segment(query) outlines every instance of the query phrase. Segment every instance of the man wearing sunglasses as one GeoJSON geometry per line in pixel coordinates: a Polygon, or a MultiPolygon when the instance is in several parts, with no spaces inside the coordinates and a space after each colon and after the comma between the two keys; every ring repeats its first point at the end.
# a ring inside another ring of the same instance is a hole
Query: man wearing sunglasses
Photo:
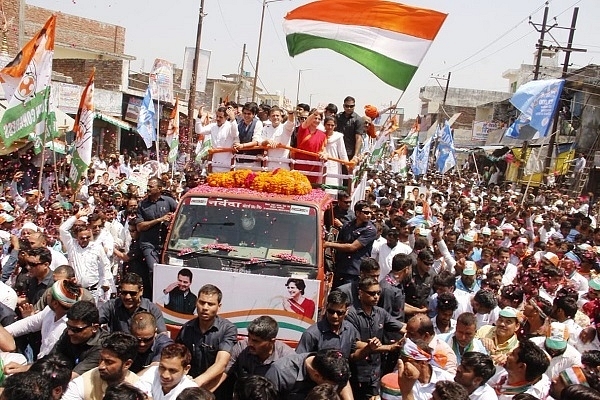
{"type": "Polygon", "coordinates": [[[122,331],[130,332],[131,319],[136,312],[141,311],[148,311],[155,317],[158,333],[166,332],[166,325],[162,313],[158,307],[148,299],[142,297],[143,289],[143,280],[138,274],[132,273],[126,273],[121,280],[119,291],[119,297],[111,300],[101,306],[100,311],[100,324],[106,324],[110,332],[122,331]]]}
{"type": "Polygon", "coordinates": [[[351,161],[355,161],[360,152],[365,132],[365,125],[363,119],[355,111],[355,98],[348,96],[344,99],[343,106],[343,111],[337,114],[337,129],[344,134],[344,141],[348,157],[351,161]]]}
{"type": "Polygon", "coordinates": [[[382,293],[380,285],[376,277],[365,277],[359,281],[359,291],[360,307],[351,307],[346,318],[358,331],[361,342],[368,344],[367,356],[351,360],[351,368],[352,374],[350,381],[356,399],[368,399],[379,394],[379,390],[381,375],[381,353],[399,350],[398,342],[385,345],[381,344],[385,332],[399,332],[404,325],[382,308],[376,306],[382,293]]]}
{"type": "Polygon", "coordinates": [[[335,288],[347,283],[355,282],[359,281],[361,258],[370,256],[373,244],[376,238],[377,232],[375,227],[371,221],[371,210],[365,201],[360,201],[355,204],[354,208],[355,218],[343,226],[340,231],[338,237],[338,242],[334,242],[324,241],[324,247],[336,250],[335,257],[335,272],[333,286],[335,288]]]}
{"type": "Polygon", "coordinates": [[[131,365],[130,370],[136,373],[149,366],[157,365],[160,360],[162,349],[174,342],[166,333],[158,334],[157,331],[156,319],[149,311],[139,311],[134,314],[131,320],[130,331],[132,335],[138,339],[138,352],[131,365]]]}
{"type": "Polygon", "coordinates": [[[359,339],[357,330],[345,319],[350,305],[350,300],[346,293],[336,289],[329,293],[326,304],[325,313],[321,320],[311,326],[302,334],[296,350],[297,354],[315,352],[325,349],[339,349],[347,359],[356,349],[356,343],[359,339]]]}
{"type": "Polygon", "coordinates": [[[85,301],[77,301],[67,312],[67,316],[66,329],[52,351],[52,354],[58,354],[67,360],[72,371],[72,379],[98,366],[100,359],[101,342],[108,334],[100,329],[98,309],[93,302],[85,301]]]}

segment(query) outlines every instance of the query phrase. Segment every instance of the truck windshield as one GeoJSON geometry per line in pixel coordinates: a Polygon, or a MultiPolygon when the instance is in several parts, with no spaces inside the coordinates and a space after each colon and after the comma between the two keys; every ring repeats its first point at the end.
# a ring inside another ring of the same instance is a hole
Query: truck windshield
{"type": "Polygon", "coordinates": [[[285,259],[308,265],[317,265],[317,257],[318,217],[316,208],[307,206],[265,201],[227,199],[216,197],[198,197],[185,198],[176,217],[169,239],[167,250],[172,253],[201,252],[213,252],[226,253],[228,257],[244,259],[285,259]]]}

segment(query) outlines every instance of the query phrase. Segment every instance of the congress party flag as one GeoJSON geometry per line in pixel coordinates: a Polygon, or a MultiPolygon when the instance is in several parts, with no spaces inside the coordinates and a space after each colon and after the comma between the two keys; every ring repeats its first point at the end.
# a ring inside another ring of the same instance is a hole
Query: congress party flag
{"type": "Polygon", "coordinates": [[[547,80],[539,80],[526,83],[519,87],[512,97],[510,101],[521,113],[518,119],[505,131],[505,136],[523,139],[535,139],[546,137],[554,114],[559,103],[560,97],[564,83],[564,79],[551,79],[547,80]]]}
{"type": "Polygon", "coordinates": [[[176,160],[178,151],[179,141],[179,117],[178,102],[178,98],[176,98],[175,104],[170,116],[169,123],[166,136],[166,141],[170,148],[168,156],[168,160],[171,164],[176,160]]]}
{"type": "Polygon", "coordinates": [[[442,25],[447,15],[436,11],[383,0],[322,0],[306,4],[291,11],[286,15],[283,26],[286,36],[288,51],[292,57],[312,49],[329,49],[349,58],[364,66],[386,83],[401,90],[406,89],[442,25]]]}
{"type": "Polygon", "coordinates": [[[47,21],[44,26],[21,50],[13,60],[0,71],[0,82],[3,87],[8,104],[5,112],[0,122],[0,136],[7,147],[17,140],[26,137],[35,131],[39,136],[45,129],[45,122],[47,117],[54,47],[56,16],[52,15],[47,21]]]}
{"type": "Polygon", "coordinates": [[[150,86],[147,89],[141,105],[138,117],[137,131],[143,139],[147,148],[152,148],[152,143],[156,138],[156,132],[155,109],[152,97],[152,94],[150,86]]]}
{"type": "Polygon", "coordinates": [[[78,111],[76,115],[73,130],[75,133],[75,138],[73,143],[74,151],[69,176],[69,181],[72,188],[76,188],[91,163],[92,151],[93,122],[95,117],[94,108],[94,90],[95,68],[93,68],[89,78],[88,83],[83,92],[80,101],[78,111]]]}

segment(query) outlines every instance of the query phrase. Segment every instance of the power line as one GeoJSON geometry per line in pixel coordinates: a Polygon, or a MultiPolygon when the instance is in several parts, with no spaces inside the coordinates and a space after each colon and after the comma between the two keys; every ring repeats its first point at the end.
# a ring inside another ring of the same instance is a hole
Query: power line
{"type": "Polygon", "coordinates": [[[491,42],[484,46],[473,54],[458,63],[437,72],[436,73],[446,70],[451,70],[456,67],[471,59],[484,51],[494,44],[496,43],[506,36],[512,32],[520,25],[524,22],[528,20],[531,15],[534,14],[540,10],[545,7],[545,5],[550,3],[553,0],[549,0],[543,4],[533,11],[531,12],[524,18],[512,27],[491,42]]]}

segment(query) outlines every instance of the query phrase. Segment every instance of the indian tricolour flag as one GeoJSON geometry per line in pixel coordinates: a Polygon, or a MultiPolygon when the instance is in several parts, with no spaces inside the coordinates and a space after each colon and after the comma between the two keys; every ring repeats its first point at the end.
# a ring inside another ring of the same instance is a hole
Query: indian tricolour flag
{"type": "Polygon", "coordinates": [[[295,56],[308,50],[321,48],[333,50],[361,64],[386,83],[401,90],[405,90],[441,27],[447,15],[437,11],[409,6],[389,1],[377,0],[321,0],[304,5],[289,12],[285,18],[284,26],[289,54],[295,56]]]}
{"type": "Polygon", "coordinates": [[[75,132],[74,149],[73,157],[69,176],[69,180],[72,187],[76,188],[82,178],[87,170],[91,162],[94,113],[94,103],[93,99],[94,87],[95,69],[93,67],[88,83],[83,92],[81,97],[77,114],[75,120],[73,130],[75,132]]]}
{"type": "Polygon", "coordinates": [[[56,16],[52,15],[47,21],[44,26],[22,49],[13,60],[0,71],[0,79],[8,104],[7,108],[0,122],[0,136],[5,145],[9,146],[16,140],[26,137],[34,132],[40,133],[44,131],[48,110],[48,103],[50,95],[50,85],[54,47],[56,16]]]}

